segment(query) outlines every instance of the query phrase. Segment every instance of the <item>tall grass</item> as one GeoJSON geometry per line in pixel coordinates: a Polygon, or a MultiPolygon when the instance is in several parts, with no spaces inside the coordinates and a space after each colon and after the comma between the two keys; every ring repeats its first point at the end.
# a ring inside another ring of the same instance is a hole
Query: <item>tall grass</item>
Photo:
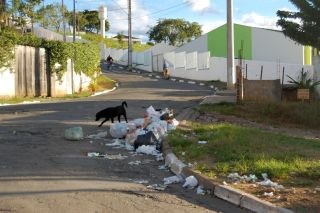
{"type": "Polygon", "coordinates": [[[197,162],[199,166],[198,169],[206,171],[210,171],[215,174],[225,175],[232,172],[237,172],[241,174],[248,174],[253,173],[257,175],[262,173],[266,173],[271,177],[284,180],[299,177],[306,177],[313,180],[319,180],[320,176],[320,145],[319,141],[302,139],[264,131],[253,128],[249,128],[228,124],[219,124],[215,125],[194,123],[189,130],[183,130],[179,129],[173,132],[169,136],[169,143],[177,154],[187,162],[197,162]],[[205,140],[209,143],[202,145],[197,143],[201,140],[205,140]],[[184,155],[180,155],[183,151],[184,155]]]}

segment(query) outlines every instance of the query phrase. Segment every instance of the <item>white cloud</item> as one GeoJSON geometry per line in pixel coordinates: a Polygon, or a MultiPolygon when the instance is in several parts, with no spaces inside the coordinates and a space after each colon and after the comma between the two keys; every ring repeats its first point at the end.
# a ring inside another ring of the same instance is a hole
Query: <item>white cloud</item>
{"type": "Polygon", "coordinates": [[[260,15],[254,12],[250,12],[252,13],[244,14],[242,17],[240,21],[240,23],[251,26],[256,27],[266,28],[275,29],[279,29],[276,24],[277,20],[278,20],[277,17],[269,17],[260,15]]]}
{"type": "Polygon", "coordinates": [[[192,10],[196,12],[205,12],[211,10],[212,8],[210,1],[211,0],[188,0],[184,1],[186,2],[190,5],[192,10]]]}
{"type": "MultiPolygon", "coordinates": [[[[110,29],[108,33],[111,34],[116,34],[119,32],[123,32],[126,36],[128,33],[128,13],[127,15],[128,9],[127,0],[117,0],[117,5],[112,5],[112,9],[113,11],[108,12],[108,20],[110,23],[110,29]],[[121,6],[122,10],[120,8],[121,6]]],[[[136,36],[145,35],[149,28],[147,26],[151,24],[151,20],[149,15],[149,11],[142,7],[142,6],[139,1],[140,0],[132,0],[132,5],[131,9],[132,17],[132,32],[133,36],[136,36]]]]}

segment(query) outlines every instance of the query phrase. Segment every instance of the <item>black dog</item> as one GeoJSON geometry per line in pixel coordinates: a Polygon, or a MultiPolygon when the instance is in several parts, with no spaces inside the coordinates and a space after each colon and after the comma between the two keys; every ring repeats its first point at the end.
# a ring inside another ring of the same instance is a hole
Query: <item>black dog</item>
{"type": "Polygon", "coordinates": [[[112,107],[107,108],[96,113],[96,121],[100,120],[101,118],[105,118],[105,120],[98,126],[101,127],[102,125],[102,124],[110,119],[111,119],[112,124],[114,122],[114,118],[117,117],[118,117],[118,121],[120,122],[120,116],[123,115],[127,123],[128,123],[126,115],[126,111],[124,106],[128,107],[126,101],[123,101],[121,105],[120,106],[112,107]]]}

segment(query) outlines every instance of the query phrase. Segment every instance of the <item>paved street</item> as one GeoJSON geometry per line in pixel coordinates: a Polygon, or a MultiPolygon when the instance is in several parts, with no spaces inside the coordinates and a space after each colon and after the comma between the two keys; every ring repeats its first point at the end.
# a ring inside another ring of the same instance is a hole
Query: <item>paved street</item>
{"type": "Polygon", "coordinates": [[[153,156],[135,155],[124,149],[117,149],[104,145],[111,142],[111,138],[105,139],[85,139],[81,141],[68,141],[63,138],[65,128],[76,126],[82,126],[85,136],[107,130],[109,122],[100,128],[97,127],[100,122],[94,122],[95,113],[104,108],[118,105],[124,100],[128,102],[127,114],[129,119],[141,118],[150,105],[159,108],[170,107],[177,113],[183,109],[197,105],[201,98],[213,92],[207,87],[184,83],[175,82],[152,78],[119,70],[113,72],[106,72],[107,76],[119,82],[118,89],[110,93],[88,98],[59,102],[54,102],[26,105],[0,106],[0,212],[164,212],[247,212],[215,197],[197,195],[195,191],[182,188],[182,184],[171,185],[164,191],[158,191],[145,187],[152,184],[162,184],[164,177],[173,176],[171,172],[157,168],[165,162],[157,162],[153,156]],[[87,152],[98,152],[124,155],[129,157],[123,160],[112,160],[87,157],[87,152]],[[142,165],[129,165],[128,162],[140,160],[142,165]],[[148,183],[138,184],[142,180],[147,180],[148,183]]]}

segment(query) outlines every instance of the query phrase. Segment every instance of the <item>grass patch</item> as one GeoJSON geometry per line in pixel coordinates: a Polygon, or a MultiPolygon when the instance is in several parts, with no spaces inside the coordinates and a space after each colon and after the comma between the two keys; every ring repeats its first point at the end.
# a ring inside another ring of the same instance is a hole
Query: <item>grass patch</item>
{"type": "Polygon", "coordinates": [[[214,175],[226,175],[232,172],[237,172],[240,174],[255,174],[258,176],[262,173],[266,173],[273,178],[284,181],[290,181],[291,179],[302,178],[313,181],[319,181],[320,175],[320,145],[319,141],[302,139],[264,131],[253,128],[243,127],[230,124],[208,124],[192,123],[189,130],[185,130],[179,129],[169,134],[169,142],[175,153],[186,162],[196,162],[197,169],[203,173],[214,175]],[[207,144],[198,144],[199,140],[204,140],[208,142],[207,144]]]}
{"type": "Polygon", "coordinates": [[[207,112],[216,112],[227,115],[233,115],[238,117],[242,117],[253,121],[275,125],[308,129],[309,128],[320,130],[320,102],[302,103],[295,102],[267,103],[261,103],[246,102],[236,105],[237,104],[224,103],[212,105],[204,105],[200,106],[200,111],[207,112]]]}
{"type": "Polygon", "coordinates": [[[33,102],[38,101],[42,102],[47,101],[54,101],[67,99],[82,98],[88,97],[92,95],[94,92],[98,92],[106,90],[111,89],[115,86],[115,81],[103,75],[101,75],[94,79],[93,81],[89,86],[89,90],[86,90],[72,94],[68,94],[61,97],[0,97],[0,104],[16,104],[26,102],[33,102]]]}

